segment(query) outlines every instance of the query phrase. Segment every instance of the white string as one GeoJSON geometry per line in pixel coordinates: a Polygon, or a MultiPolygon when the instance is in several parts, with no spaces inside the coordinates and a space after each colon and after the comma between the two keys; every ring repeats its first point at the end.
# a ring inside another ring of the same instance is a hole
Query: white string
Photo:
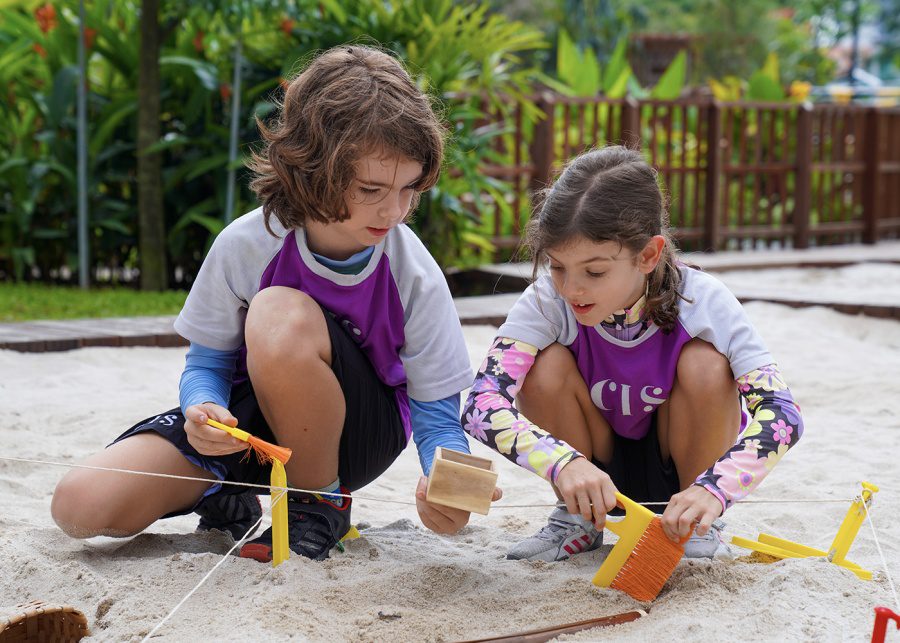
{"type": "MultiPolygon", "coordinates": [[[[274,488],[269,485],[168,474],[107,467],[4,456],[0,456],[0,460],[94,470],[133,474],[170,479],[205,482],[205,483],[238,486],[263,489],[270,493],[274,488]]],[[[288,486],[287,491],[333,497],[414,506],[416,502],[377,497],[297,488],[288,486]]],[[[815,503],[837,503],[846,504],[854,499],[831,499],[800,498],[796,499],[742,499],[733,504],[815,503]]],[[[536,504],[492,504],[491,509],[548,508],[561,506],[557,503],[540,503],[536,504]]],[[[669,501],[638,502],[644,506],[667,505],[669,501]]],[[[275,490],[285,489],[276,486],[275,490]]]]}
{"type": "Polygon", "coordinates": [[[898,613],[900,613],[900,600],[888,567],[887,562],[879,542],[872,518],[868,510],[867,502],[863,501],[862,503],[871,529],[874,541],[888,580],[895,604],[898,609],[898,613]]]}
{"type": "MultiPolygon", "coordinates": [[[[226,562],[233,551],[245,542],[245,541],[259,526],[263,520],[263,516],[261,516],[248,530],[224,555],[220,561],[212,568],[206,574],[172,609],[142,640],[142,643],[149,640],[211,576],[220,566],[226,562]]],[[[272,508],[278,502],[282,500],[287,491],[282,489],[280,493],[272,500],[272,508]]]]}

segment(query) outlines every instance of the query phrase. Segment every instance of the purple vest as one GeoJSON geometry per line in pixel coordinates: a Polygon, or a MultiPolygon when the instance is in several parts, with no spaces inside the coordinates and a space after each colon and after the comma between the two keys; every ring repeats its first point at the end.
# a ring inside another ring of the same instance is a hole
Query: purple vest
{"type": "Polygon", "coordinates": [[[569,347],[575,357],[578,368],[588,386],[593,402],[616,433],[630,439],[642,439],[649,431],[652,413],[669,397],[674,379],[678,360],[683,346],[692,339],[679,322],[672,332],[667,334],[656,328],[634,342],[619,342],[604,332],[579,324],[575,340],[569,347]]]}
{"type": "MultiPolygon", "coordinates": [[[[315,273],[305,264],[298,250],[295,232],[291,231],[284,239],[282,246],[266,268],[260,280],[259,291],[271,286],[290,287],[306,293],[333,315],[360,347],[371,363],[380,381],[394,389],[399,411],[408,440],[411,433],[409,402],[406,390],[406,375],[400,356],[400,351],[405,342],[403,309],[400,296],[393,278],[387,254],[382,254],[374,271],[359,283],[349,286],[337,284],[315,273]]],[[[246,378],[246,347],[243,347],[237,366],[237,380],[246,378]]]]}

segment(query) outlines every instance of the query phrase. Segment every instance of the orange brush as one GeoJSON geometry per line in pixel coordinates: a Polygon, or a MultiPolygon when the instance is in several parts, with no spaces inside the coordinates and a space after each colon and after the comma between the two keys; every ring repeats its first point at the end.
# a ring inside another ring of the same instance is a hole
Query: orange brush
{"type": "Polygon", "coordinates": [[[663,532],[660,517],[621,494],[616,493],[617,505],[626,511],[625,518],[615,522],[607,520],[606,527],[618,535],[619,539],[603,563],[592,581],[595,585],[617,589],[626,593],[637,600],[648,602],[655,599],[684,553],[684,544],[686,537],[679,543],[672,542],[663,532]]]}
{"type": "Polygon", "coordinates": [[[240,440],[248,443],[250,448],[254,451],[261,462],[267,462],[273,459],[277,459],[283,464],[287,463],[292,454],[291,449],[267,442],[256,437],[238,428],[229,426],[208,418],[206,423],[213,427],[224,431],[236,438],[240,440]]]}

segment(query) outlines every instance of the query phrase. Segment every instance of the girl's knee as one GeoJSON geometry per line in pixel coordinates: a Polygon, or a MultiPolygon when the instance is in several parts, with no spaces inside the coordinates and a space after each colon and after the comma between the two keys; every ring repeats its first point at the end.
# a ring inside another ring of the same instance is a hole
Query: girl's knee
{"type": "Polygon", "coordinates": [[[312,349],[321,353],[324,347],[330,346],[327,327],[322,309],[317,302],[308,295],[296,289],[285,287],[270,287],[259,292],[253,299],[248,310],[245,327],[245,340],[248,353],[253,354],[256,359],[268,357],[283,359],[286,347],[291,347],[292,352],[308,349],[312,349]],[[297,338],[303,338],[302,342],[297,338]]]}
{"type": "Polygon", "coordinates": [[[735,390],[734,378],[729,361],[724,355],[718,352],[712,344],[699,339],[693,339],[684,346],[679,357],[676,370],[676,378],[680,387],[688,391],[695,391],[701,394],[708,395],[717,391],[730,392],[735,390]]]}
{"type": "Polygon", "coordinates": [[[529,371],[517,396],[528,403],[540,403],[544,401],[559,402],[559,396],[571,388],[573,375],[580,379],[574,357],[568,349],[558,343],[554,343],[538,353],[534,364],[529,371]]]}

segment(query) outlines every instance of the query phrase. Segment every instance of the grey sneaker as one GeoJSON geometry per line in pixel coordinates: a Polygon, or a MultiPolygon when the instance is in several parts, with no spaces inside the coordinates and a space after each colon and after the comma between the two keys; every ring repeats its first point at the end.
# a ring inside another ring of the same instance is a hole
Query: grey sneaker
{"type": "Polygon", "coordinates": [[[557,507],[551,513],[547,524],[534,535],[512,546],[507,553],[507,559],[518,560],[541,560],[550,562],[564,560],[575,554],[596,549],[602,545],[602,531],[598,531],[592,523],[583,519],[580,515],[568,514],[563,507],[557,507]]]}
{"type": "Polygon", "coordinates": [[[685,544],[684,558],[733,558],[733,553],[724,540],[722,534],[725,524],[722,520],[718,519],[713,522],[709,531],[705,536],[699,536],[695,531],[685,544]]]}

